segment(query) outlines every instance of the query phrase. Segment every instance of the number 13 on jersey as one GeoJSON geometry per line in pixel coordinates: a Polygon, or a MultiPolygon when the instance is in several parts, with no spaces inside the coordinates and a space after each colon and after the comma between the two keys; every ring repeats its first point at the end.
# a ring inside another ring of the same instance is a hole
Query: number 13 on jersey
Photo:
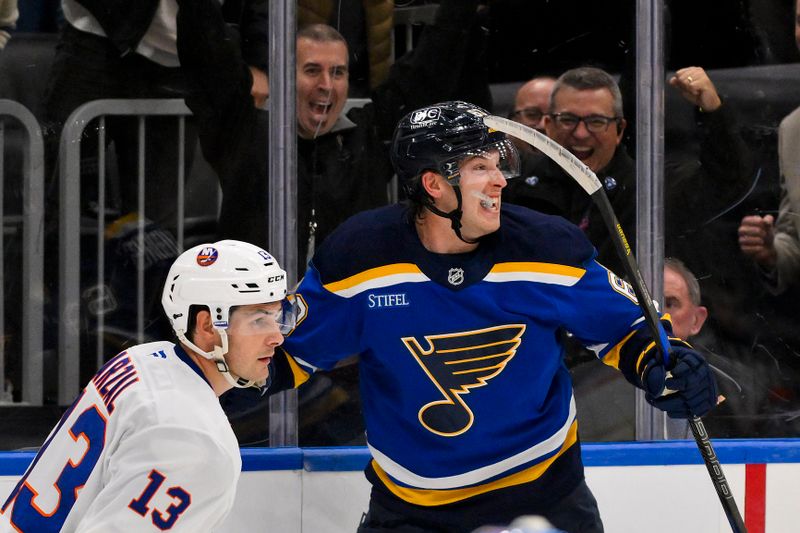
{"type": "Polygon", "coordinates": [[[163,512],[156,509],[151,510],[149,504],[161,487],[166,479],[164,475],[153,468],[148,476],[149,482],[139,496],[131,501],[128,506],[132,510],[144,518],[150,513],[153,524],[161,530],[167,530],[171,528],[180,516],[191,504],[191,495],[181,487],[175,486],[169,487],[165,493],[172,498],[173,502],[163,512]]]}

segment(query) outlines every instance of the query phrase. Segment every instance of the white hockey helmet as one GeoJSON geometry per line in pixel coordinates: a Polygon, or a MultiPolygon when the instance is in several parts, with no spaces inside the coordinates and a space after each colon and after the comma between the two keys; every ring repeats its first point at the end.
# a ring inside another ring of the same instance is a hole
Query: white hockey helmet
{"type": "MultiPolygon", "coordinates": [[[[224,240],[215,243],[198,245],[182,253],[171,266],[162,294],[162,306],[178,339],[207,359],[213,360],[227,381],[237,387],[249,387],[256,383],[231,375],[224,357],[228,350],[227,330],[232,307],[285,301],[287,293],[286,273],[271,254],[261,248],[245,242],[233,240],[224,240]],[[222,346],[216,346],[210,353],[201,349],[187,338],[190,310],[193,305],[204,306],[208,308],[214,326],[220,334],[222,346]]],[[[284,305],[277,321],[282,333],[286,334],[293,328],[295,314],[291,305],[284,305]]]]}

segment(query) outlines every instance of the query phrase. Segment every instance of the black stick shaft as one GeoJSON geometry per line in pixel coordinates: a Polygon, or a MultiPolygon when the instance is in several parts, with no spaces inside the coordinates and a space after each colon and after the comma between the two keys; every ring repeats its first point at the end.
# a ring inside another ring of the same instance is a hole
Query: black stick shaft
{"type": "MultiPolygon", "coordinates": [[[[660,353],[666,362],[669,349],[669,343],[653,302],[623,231],[604,190],[600,188],[591,195],[597,206],[606,224],[617,252],[621,259],[626,273],[630,279],[647,324],[651,331],[660,353]]],[[[734,533],[746,533],[746,528],[721,466],[702,421],[699,417],[695,416],[689,419],[689,424],[695,440],[729,523],[734,533]]]]}

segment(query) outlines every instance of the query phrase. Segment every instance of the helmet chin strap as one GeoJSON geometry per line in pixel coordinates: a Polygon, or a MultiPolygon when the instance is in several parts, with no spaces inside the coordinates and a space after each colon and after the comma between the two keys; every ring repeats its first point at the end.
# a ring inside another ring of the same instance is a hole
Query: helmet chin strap
{"type": "Polygon", "coordinates": [[[231,372],[224,356],[228,351],[228,339],[227,334],[224,328],[214,327],[220,335],[222,346],[215,345],[213,350],[209,352],[201,349],[183,334],[178,335],[180,341],[188,345],[191,349],[205,358],[214,361],[216,367],[227,383],[236,388],[245,388],[258,386],[256,381],[245,379],[237,376],[231,372]]]}
{"type": "Polygon", "coordinates": [[[459,185],[452,185],[454,191],[457,199],[457,207],[450,212],[446,212],[441,210],[435,206],[430,198],[426,196],[426,200],[423,205],[430,211],[436,215],[450,220],[453,231],[460,240],[468,244],[474,244],[478,242],[478,240],[469,240],[463,237],[461,231],[462,224],[461,219],[463,214],[462,207],[463,203],[459,185]]]}

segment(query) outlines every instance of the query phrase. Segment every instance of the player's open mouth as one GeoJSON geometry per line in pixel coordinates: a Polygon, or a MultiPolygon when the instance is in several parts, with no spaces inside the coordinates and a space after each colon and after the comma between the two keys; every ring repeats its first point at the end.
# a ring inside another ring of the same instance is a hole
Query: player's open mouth
{"type": "Polygon", "coordinates": [[[494,198],[482,193],[476,191],[472,193],[475,197],[479,198],[480,202],[480,206],[484,209],[494,212],[498,211],[499,205],[499,198],[494,198]]]}

